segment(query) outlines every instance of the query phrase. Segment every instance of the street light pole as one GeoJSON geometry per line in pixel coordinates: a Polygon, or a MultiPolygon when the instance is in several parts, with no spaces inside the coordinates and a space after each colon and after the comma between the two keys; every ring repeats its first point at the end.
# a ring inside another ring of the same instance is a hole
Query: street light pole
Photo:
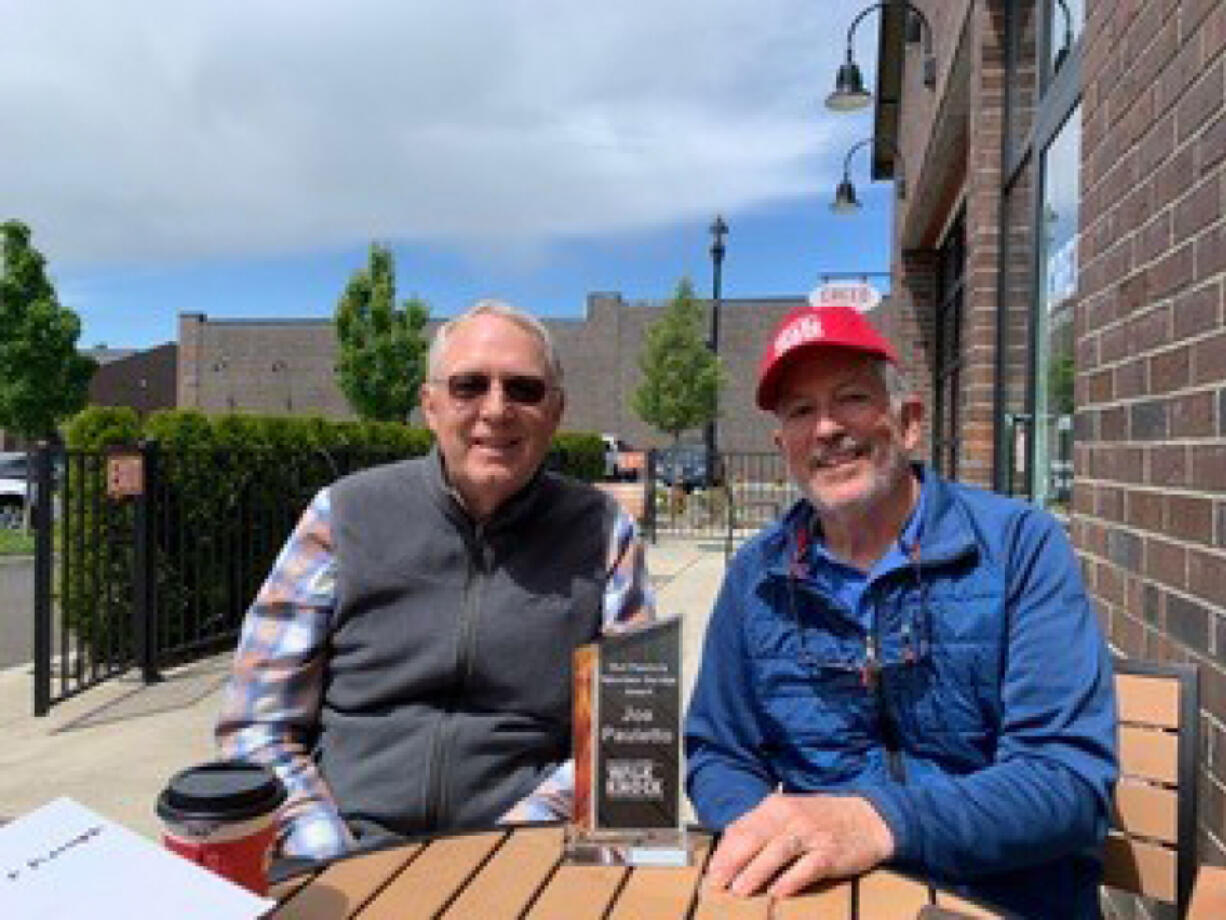
{"type": "MultiPolygon", "coordinates": [[[[713,268],[712,304],[709,347],[712,353],[718,357],[719,347],[720,315],[722,303],[721,287],[723,258],[725,254],[724,236],[728,233],[728,227],[721,215],[717,215],[710,228],[713,239],[710,249],[713,268]]],[[[716,422],[713,417],[704,428],[704,441],[707,458],[707,470],[709,476],[715,469],[717,432],[716,422]]]]}

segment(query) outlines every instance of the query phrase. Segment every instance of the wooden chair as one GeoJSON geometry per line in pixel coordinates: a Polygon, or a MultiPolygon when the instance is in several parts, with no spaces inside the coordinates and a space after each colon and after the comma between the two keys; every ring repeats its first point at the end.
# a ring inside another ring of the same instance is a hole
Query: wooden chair
{"type": "Polygon", "coordinates": [[[1192,901],[1186,920],[1220,920],[1226,916],[1226,868],[1208,865],[1200,866],[1192,896],[1192,901]]]}
{"type": "Polygon", "coordinates": [[[1115,661],[1119,732],[1120,779],[1115,793],[1115,813],[1104,851],[1104,886],[1175,904],[1180,919],[1186,915],[1197,868],[1196,837],[1199,696],[1196,666],[1132,660],[1115,661]]]}

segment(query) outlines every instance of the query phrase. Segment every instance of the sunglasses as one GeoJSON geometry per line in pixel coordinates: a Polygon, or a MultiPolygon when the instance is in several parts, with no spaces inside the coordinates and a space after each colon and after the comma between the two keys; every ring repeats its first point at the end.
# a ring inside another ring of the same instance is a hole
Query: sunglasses
{"type": "MultiPolygon", "coordinates": [[[[498,378],[503,394],[509,401],[526,406],[534,406],[541,403],[550,390],[556,389],[543,378],[527,375],[510,375],[498,378]]],[[[492,387],[494,378],[489,374],[482,372],[464,372],[451,375],[440,382],[445,383],[449,396],[456,401],[469,402],[486,396],[492,387]]]]}

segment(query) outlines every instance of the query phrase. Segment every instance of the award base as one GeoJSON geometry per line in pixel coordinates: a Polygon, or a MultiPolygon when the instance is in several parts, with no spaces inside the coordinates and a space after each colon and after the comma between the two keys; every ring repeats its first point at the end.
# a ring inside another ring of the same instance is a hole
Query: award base
{"type": "Polygon", "coordinates": [[[657,828],[626,830],[589,830],[568,824],[565,837],[563,861],[568,864],[685,867],[693,864],[693,846],[685,828],[657,828]]]}

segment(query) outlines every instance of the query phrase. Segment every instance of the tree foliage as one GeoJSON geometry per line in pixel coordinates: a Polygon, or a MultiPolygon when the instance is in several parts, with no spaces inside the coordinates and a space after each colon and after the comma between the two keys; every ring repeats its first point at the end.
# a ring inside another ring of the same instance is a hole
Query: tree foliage
{"type": "Polygon", "coordinates": [[[350,405],[362,419],[405,422],[416,403],[419,389],[424,377],[427,344],[423,332],[429,313],[428,306],[420,299],[410,298],[397,308],[394,256],[387,248],[372,243],[367,267],[354,272],[337,306],[335,315],[340,351],[337,373],[339,385],[350,405]]]}
{"type": "Polygon", "coordinates": [[[20,221],[10,220],[0,225],[0,426],[32,439],[54,434],[58,421],[80,410],[87,401],[89,383],[96,368],[95,361],[77,353],[80,322],[74,311],[61,305],[45,270],[45,258],[30,244],[30,229],[20,221]]]}
{"type": "Polygon", "coordinates": [[[695,298],[692,283],[684,277],[678,284],[672,300],[662,317],[648,328],[645,343],[638,362],[643,375],[642,384],[631,394],[631,407],[642,420],[677,440],[681,432],[702,426],[716,417],[718,409],[718,395],[722,380],[720,361],[707,347],[702,329],[703,311],[695,298]]]}

